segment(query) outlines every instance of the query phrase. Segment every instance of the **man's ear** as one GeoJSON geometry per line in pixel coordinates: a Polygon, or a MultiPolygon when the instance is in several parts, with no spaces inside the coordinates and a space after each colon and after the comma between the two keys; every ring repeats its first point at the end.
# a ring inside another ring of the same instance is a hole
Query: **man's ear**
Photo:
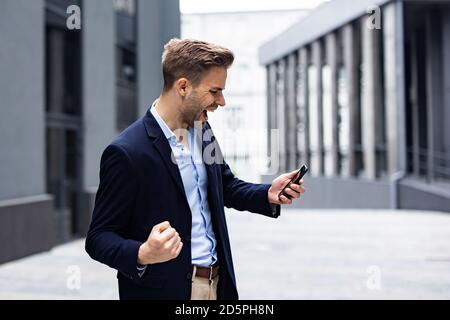
{"type": "Polygon", "coordinates": [[[176,91],[181,95],[179,96],[185,97],[187,96],[191,89],[191,84],[189,80],[185,78],[179,78],[175,83],[175,87],[176,91]]]}

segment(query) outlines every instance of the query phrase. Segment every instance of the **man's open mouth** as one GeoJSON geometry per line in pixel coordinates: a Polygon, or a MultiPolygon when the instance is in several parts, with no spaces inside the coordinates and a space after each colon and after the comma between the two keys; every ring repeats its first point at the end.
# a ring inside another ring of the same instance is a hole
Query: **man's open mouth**
{"type": "Polygon", "coordinates": [[[203,111],[201,115],[201,120],[204,122],[208,120],[207,110],[206,109],[204,110],[203,111]]]}
{"type": "Polygon", "coordinates": [[[201,115],[202,121],[207,121],[208,119],[208,112],[213,112],[218,108],[216,107],[209,107],[205,109],[204,109],[201,115]]]}

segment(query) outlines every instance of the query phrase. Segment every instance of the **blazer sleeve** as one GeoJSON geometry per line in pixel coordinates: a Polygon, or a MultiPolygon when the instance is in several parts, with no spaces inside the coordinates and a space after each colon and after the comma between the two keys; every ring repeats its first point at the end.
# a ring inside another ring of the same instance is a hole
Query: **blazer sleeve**
{"type": "Polygon", "coordinates": [[[119,271],[130,278],[138,278],[137,261],[138,252],[141,242],[126,238],[126,229],[130,221],[133,209],[137,187],[137,180],[136,173],[131,164],[131,160],[122,146],[114,145],[110,145],[105,150],[101,158],[100,171],[100,183],[96,196],[92,219],[87,235],[85,246],[86,251],[93,259],[105,264],[119,271]]]}
{"type": "Polygon", "coordinates": [[[270,204],[268,200],[268,189],[270,188],[270,184],[256,184],[243,181],[235,177],[227,163],[224,160],[221,166],[222,179],[223,187],[224,203],[226,207],[232,208],[243,211],[245,210],[250,212],[257,213],[270,217],[277,218],[280,214],[280,205],[270,204]]]}

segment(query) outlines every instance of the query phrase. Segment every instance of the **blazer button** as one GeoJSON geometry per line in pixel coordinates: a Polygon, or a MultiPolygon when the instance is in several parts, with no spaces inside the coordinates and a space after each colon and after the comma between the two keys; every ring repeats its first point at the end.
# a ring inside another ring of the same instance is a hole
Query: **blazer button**
{"type": "Polygon", "coordinates": [[[191,273],[187,273],[186,277],[188,280],[192,279],[192,274],[191,273]]]}
{"type": "Polygon", "coordinates": [[[188,236],[187,235],[185,239],[187,240],[185,241],[191,241],[191,236],[189,235],[188,236]]]}

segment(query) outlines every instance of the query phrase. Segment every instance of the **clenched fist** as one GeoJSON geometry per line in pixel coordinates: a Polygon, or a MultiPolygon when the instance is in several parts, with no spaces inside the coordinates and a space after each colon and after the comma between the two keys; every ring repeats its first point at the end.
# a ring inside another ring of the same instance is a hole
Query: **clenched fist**
{"type": "Polygon", "coordinates": [[[175,258],[178,256],[182,248],[183,244],[177,231],[171,227],[169,222],[165,221],[153,227],[147,241],[140,246],[138,254],[138,264],[144,265],[165,262],[175,258]]]}

